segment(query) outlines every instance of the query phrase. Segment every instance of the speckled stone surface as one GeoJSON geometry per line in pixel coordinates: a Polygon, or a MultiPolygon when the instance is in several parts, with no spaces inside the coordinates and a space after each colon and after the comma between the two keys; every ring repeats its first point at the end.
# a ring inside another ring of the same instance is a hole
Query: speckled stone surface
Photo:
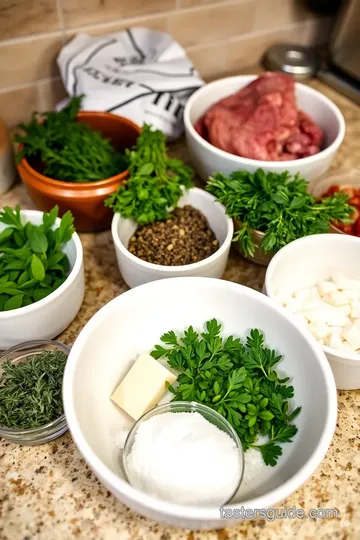
{"type": "MultiPolygon", "coordinates": [[[[135,514],[119,502],[99,483],[78,452],[69,434],[64,435],[53,443],[35,447],[18,446],[0,440],[0,540],[66,540],[70,539],[103,540],[234,540],[238,538],[270,540],[291,540],[295,538],[310,540],[314,538],[352,540],[360,537],[360,391],[339,392],[338,421],[334,439],[325,458],[315,473],[306,484],[284,502],[289,509],[294,505],[307,511],[313,508],[337,508],[339,515],[334,519],[285,519],[268,522],[264,520],[246,521],[234,528],[205,532],[195,532],[167,527],[135,514]]],[[[107,302],[127,289],[118,271],[110,231],[96,234],[81,235],[85,255],[86,293],[83,306],[70,327],[57,339],[71,345],[81,329],[96,311],[107,302]]],[[[312,85],[330,97],[341,109],[345,117],[347,128],[346,138],[332,167],[360,167],[360,108],[316,80],[312,85]]],[[[224,279],[244,284],[258,290],[262,287],[265,270],[242,259],[234,251],[230,257],[224,279]]],[[[20,204],[23,209],[33,207],[22,186],[18,185],[1,199],[0,204],[20,204]]],[[[172,151],[186,159],[186,149],[180,144],[172,151]]]]}

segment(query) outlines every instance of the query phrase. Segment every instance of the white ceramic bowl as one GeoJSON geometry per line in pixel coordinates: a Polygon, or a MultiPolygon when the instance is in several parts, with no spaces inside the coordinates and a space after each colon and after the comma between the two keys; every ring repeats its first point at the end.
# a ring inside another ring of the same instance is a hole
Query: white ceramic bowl
{"type": "Polygon", "coordinates": [[[115,214],[112,223],[112,234],[119,270],[129,287],[133,287],[156,280],[170,277],[193,276],[221,278],[224,273],[228,258],[233,235],[233,222],[226,214],[224,206],[216,201],[214,196],[199,188],[192,188],[179,200],[179,207],[189,204],[201,211],[208,221],[209,225],[219,242],[220,247],[214,254],[203,260],[195,263],[181,266],[167,266],[154,264],[144,261],[130,253],[127,248],[130,239],[137,228],[136,221],[129,219],[123,219],[119,214],[115,214]]]}
{"type": "Polygon", "coordinates": [[[217,148],[205,140],[195,131],[194,124],[206,112],[209,107],[221,99],[234,93],[258,77],[249,74],[246,76],[238,76],[221,79],[203,86],[192,95],[185,105],[184,120],[187,146],[195,167],[200,176],[205,180],[215,172],[219,171],[228,174],[236,170],[246,170],[253,172],[259,168],[273,172],[289,171],[290,175],[299,173],[310,182],[328,169],[337,151],[343,140],[345,132],[345,122],[343,116],[337,106],[319,92],[301,83],[296,83],[296,96],[298,108],[310,115],[313,119],[324,131],[326,148],[317,154],[312,156],[292,161],[264,161],[249,159],[233,155],[217,148]]]}
{"type": "MultiPolygon", "coordinates": [[[[292,405],[304,407],[295,422],[299,430],[292,444],[283,444],[283,454],[276,467],[260,467],[255,478],[248,485],[246,493],[239,491],[229,508],[261,508],[272,507],[288,496],[309,478],[323,458],[330,444],[336,424],[337,404],[336,387],[330,367],[323,352],[309,333],[298,328],[280,306],[262,294],[244,286],[218,279],[185,277],[156,281],[127,291],[107,304],[86,324],[71,349],[64,375],[63,396],[66,418],[76,445],[96,475],[118,499],[134,510],[157,521],[193,529],[208,529],[234,526],[238,520],[221,518],[219,507],[186,507],[158,500],[128,484],[122,471],[119,445],[125,429],[129,430],[134,423],[111,402],[110,396],[139,354],[151,351],[163,333],[172,329],[181,333],[189,324],[199,330],[203,330],[205,321],[215,317],[223,324],[224,335],[232,334],[244,338],[251,327],[264,330],[267,343],[285,356],[278,368],[290,376],[296,393],[292,405]]],[[[245,473],[242,486],[246,485],[246,456],[245,452],[245,473]]]]}
{"type": "MultiPolygon", "coordinates": [[[[63,251],[68,257],[71,270],[66,280],[60,287],[43,299],[31,305],[0,313],[0,349],[7,349],[25,341],[36,340],[46,340],[51,339],[60,334],[73,320],[81,307],[84,295],[84,282],[83,251],[79,236],[75,232],[70,240],[66,244],[63,251]]],[[[34,210],[21,210],[21,216],[24,223],[29,222],[39,226],[42,222],[43,212],[34,210]]],[[[1,223],[0,232],[7,226],[1,223]]],[[[56,221],[55,229],[60,223],[59,217],[56,221]]]]}
{"type": "MultiPolygon", "coordinates": [[[[273,258],[267,269],[263,291],[271,298],[276,299],[277,290],[292,290],[312,286],[319,281],[328,279],[334,271],[339,271],[350,278],[359,279],[360,239],[352,236],[339,234],[320,234],[297,239],[281,249],[273,258]]],[[[338,389],[360,389],[360,354],[347,354],[342,351],[337,351],[326,346],[322,346],[331,366],[338,389]]]]}

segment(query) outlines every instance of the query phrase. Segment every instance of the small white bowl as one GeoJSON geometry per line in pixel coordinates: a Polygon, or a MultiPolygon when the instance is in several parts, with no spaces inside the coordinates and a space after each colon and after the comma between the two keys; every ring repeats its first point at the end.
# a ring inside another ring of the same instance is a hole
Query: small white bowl
{"type": "MultiPolygon", "coordinates": [[[[35,340],[49,340],[60,334],[74,319],[80,308],[83,300],[85,288],[82,245],[78,234],[74,233],[72,237],[65,245],[63,250],[68,257],[71,270],[66,280],[60,287],[43,299],[31,305],[8,311],[0,312],[0,351],[26,341],[35,340]]],[[[34,210],[21,210],[21,217],[24,223],[29,221],[35,225],[42,224],[43,212],[34,210]]],[[[0,233],[7,225],[0,223],[0,233]]],[[[59,217],[54,228],[58,227],[60,223],[59,217]]]]}
{"type": "MultiPolygon", "coordinates": [[[[359,279],[360,239],[349,235],[331,234],[319,234],[298,239],[283,247],[273,258],[267,268],[263,292],[276,301],[277,290],[292,291],[297,288],[304,288],[315,285],[318,281],[328,279],[334,271],[339,271],[350,278],[359,279]]],[[[349,354],[335,350],[326,346],[322,346],[331,366],[338,389],[360,389],[360,354],[349,354]]]]}
{"type": "Polygon", "coordinates": [[[301,83],[295,83],[297,104],[298,108],[309,114],[318,125],[323,129],[325,137],[325,149],[315,155],[292,161],[267,161],[255,160],[233,155],[217,148],[205,140],[196,132],[194,125],[197,121],[213,104],[246,86],[258,76],[246,75],[221,79],[203,86],[190,97],[186,104],[184,114],[185,131],[188,150],[198,173],[205,181],[217,171],[227,174],[237,170],[246,170],[253,172],[260,167],[264,170],[278,173],[288,171],[292,175],[298,173],[308,181],[315,179],[328,169],[345,135],[345,122],[343,116],[337,106],[319,92],[301,83]]]}
{"type": "MultiPolygon", "coordinates": [[[[246,509],[272,508],[301,486],[313,473],[325,455],[331,441],[336,424],[337,402],[335,382],[329,365],[323,352],[309,333],[298,327],[282,308],[264,295],[251,289],[225,280],[193,277],[181,277],[152,282],[125,292],[104,306],[86,325],[77,338],[71,350],[64,373],[63,395],[64,409],[69,428],[76,445],[95,474],[118,499],[135,511],[156,521],[192,529],[209,529],[235,526],[241,519],[241,514],[234,519],[222,517],[219,506],[184,506],[162,501],[140,491],[126,481],[121,464],[121,440],[135,423],[111,401],[110,396],[140,354],[151,351],[164,333],[170,330],[181,333],[191,324],[195,330],[202,331],[206,321],[214,317],[221,321],[223,335],[234,335],[244,339],[251,328],[259,328],[264,332],[267,343],[285,357],[278,366],[280,373],[288,375],[295,390],[290,409],[303,406],[295,421],[298,431],[292,443],[282,445],[283,454],[275,467],[259,466],[249,484],[246,483],[247,455],[245,451],[245,474],[238,493],[226,508],[233,511],[242,507],[246,509]]],[[[172,398],[164,396],[162,403],[172,398]]]]}
{"type": "Polygon", "coordinates": [[[202,212],[219,242],[219,249],[209,257],[196,263],[180,266],[171,266],[159,265],[147,262],[135,256],[127,250],[127,246],[137,227],[136,221],[129,219],[124,219],[118,214],[114,215],[112,223],[112,234],[119,270],[129,287],[133,287],[156,280],[170,277],[193,276],[221,278],[225,271],[233,235],[233,222],[226,214],[224,206],[216,201],[214,196],[199,188],[191,188],[180,200],[178,206],[191,205],[202,212]]]}

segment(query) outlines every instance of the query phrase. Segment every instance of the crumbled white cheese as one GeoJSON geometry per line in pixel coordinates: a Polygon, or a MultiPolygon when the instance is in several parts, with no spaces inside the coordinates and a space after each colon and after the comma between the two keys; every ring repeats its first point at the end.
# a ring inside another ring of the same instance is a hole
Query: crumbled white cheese
{"type": "Polygon", "coordinates": [[[336,286],[333,282],[329,281],[322,281],[317,284],[317,288],[320,295],[322,297],[327,295],[338,290],[336,286]]]}
{"type": "Polygon", "coordinates": [[[335,334],[334,333],[330,335],[330,338],[327,343],[328,346],[334,349],[338,349],[342,344],[342,340],[340,336],[341,335],[335,334]]]}
{"type": "Polygon", "coordinates": [[[355,351],[360,348],[360,330],[356,325],[352,324],[351,326],[346,328],[343,333],[343,336],[347,342],[352,348],[355,351]]]}
{"type": "Polygon", "coordinates": [[[352,290],[344,290],[343,293],[351,300],[355,301],[360,299],[360,291],[352,290]]]}
{"type": "MultiPolygon", "coordinates": [[[[308,329],[321,345],[326,345],[335,350],[350,353],[360,353],[360,280],[352,279],[339,272],[335,272],[328,280],[323,280],[308,288],[302,288],[281,296],[281,302],[293,315],[298,324],[308,329]]],[[[279,295],[276,300],[280,301],[279,295]]]]}
{"type": "Polygon", "coordinates": [[[356,301],[351,303],[351,317],[354,319],[359,319],[360,317],[360,301],[356,301]]]}
{"type": "Polygon", "coordinates": [[[338,306],[342,306],[348,304],[349,304],[349,298],[342,292],[337,290],[335,291],[330,293],[329,296],[329,302],[331,305],[338,306]]]}

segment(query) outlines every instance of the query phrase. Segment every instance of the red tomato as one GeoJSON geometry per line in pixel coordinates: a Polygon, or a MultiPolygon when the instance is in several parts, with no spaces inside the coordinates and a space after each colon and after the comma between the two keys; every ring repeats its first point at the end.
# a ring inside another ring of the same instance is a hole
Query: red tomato
{"type": "Polygon", "coordinates": [[[360,208],[360,196],[358,195],[356,195],[350,199],[349,204],[358,208],[360,208]]]}
{"type": "Polygon", "coordinates": [[[340,190],[339,186],[331,186],[328,190],[323,197],[327,197],[332,196],[332,195],[340,190]]]}
{"type": "Polygon", "coordinates": [[[351,216],[351,220],[352,218],[353,222],[357,221],[360,216],[360,211],[359,213],[360,207],[359,208],[359,209],[353,206],[353,210],[354,210],[353,214],[351,216]]]}
{"type": "Polygon", "coordinates": [[[355,224],[355,232],[356,236],[360,237],[360,218],[358,218],[355,224]]]}
{"type": "Polygon", "coordinates": [[[355,191],[356,191],[354,187],[350,185],[340,185],[339,187],[341,191],[347,193],[350,199],[355,196],[355,191]]]}
{"type": "Polygon", "coordinates": [[[354,235],[355,235],[355,226],[352,222],[352,224],[348,224],[344,225],[343,223],[342,228],[342,229],[345,234],[354,235]]]}

